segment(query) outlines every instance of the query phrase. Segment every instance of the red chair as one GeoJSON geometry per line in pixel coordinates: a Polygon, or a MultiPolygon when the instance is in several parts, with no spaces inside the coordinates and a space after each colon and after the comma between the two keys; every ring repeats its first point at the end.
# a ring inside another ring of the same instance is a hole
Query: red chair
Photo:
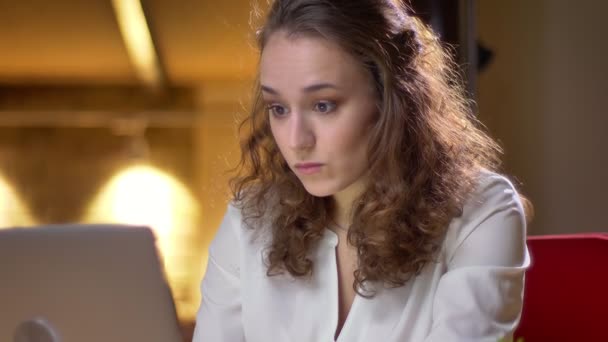
{"type": "Polygon", "coordinates": [[[523,311],[520,324],[515,334],[516,338],[523,338],[525,342],[558,342],[562,341],[573,342],[608,342],[608,234],[598,233],[583,234],[540,236],[528,237],[528,247],[530,252],[532,263],[526,275],[523,311]]]}

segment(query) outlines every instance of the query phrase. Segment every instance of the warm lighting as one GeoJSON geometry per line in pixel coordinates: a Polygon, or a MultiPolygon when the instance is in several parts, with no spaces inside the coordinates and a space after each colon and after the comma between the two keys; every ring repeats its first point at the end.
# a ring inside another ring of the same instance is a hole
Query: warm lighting
{"type": "Polygon", "coordinates": [[[122,36],[131,60],[135,67],[140,78],[147,84],[154,86],[160,85],[162,81],[162,75],[159,60],[155,50],[152,38],[142,6],[140,0],[112,0],[112,2],[122,36]]]}
{"type": "Polygon", "coordinates": [[[34,222],[28,210],[13,187],[0,175],[0,228],[4,228],[22,226],[30,226],[34,224],[34,222]]]}
{"type": "Polygon", "coordinates": [[[199,211],[196,201],[186,188],[175,178],[152,167],[144,165],[139,165],[128,168],[116,175],[100,192],[92,204],[84,221],[90,223],[119,223],[150,226],[157,236],[157,243],[164,260],[164,264],[168,279],[176,300],[176,305],[180,319],[193,319],[200,300],[198,286],[201,257],[200,249],[194,243],[199,223],[199,211]]]}

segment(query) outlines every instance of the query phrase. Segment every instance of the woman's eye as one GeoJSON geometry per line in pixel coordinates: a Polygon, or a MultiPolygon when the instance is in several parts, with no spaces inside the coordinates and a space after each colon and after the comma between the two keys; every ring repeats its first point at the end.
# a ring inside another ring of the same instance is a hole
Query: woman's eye
{"type": "Polygon", "coordinates": [[[288,112],[286,108],[280,105],[278,105],[274,104],[276,105],[271,105],[267,106],[267,109],[270,114],[276,117],[280,117],[284,116],[288,112]]]}
{"type": "Polygon", "coordinates": [[[336,105],[335,103],[328,101],[323,101],[315,104],[315,111],[322,113],[327,113],[331,112],[335,109],[336,105]]]}

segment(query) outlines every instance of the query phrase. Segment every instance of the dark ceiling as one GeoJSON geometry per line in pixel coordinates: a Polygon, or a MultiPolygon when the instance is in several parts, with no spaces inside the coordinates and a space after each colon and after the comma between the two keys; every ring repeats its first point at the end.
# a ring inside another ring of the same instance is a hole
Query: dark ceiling
{"type": "MultiPolygon", "coordinates": [[[[32,0],[18,1],[0,0],[0,84],[136,84],[138,81],[122,39],[110,0],[32,0]]],[[[252,77],[255,66],[256,57],[250,25],[250,16],[253,0],[228,0],[224,1],[198,0],[144,0],[143,3],[170,85],[192,85],[207,81],[242,79],[252,77]]],[[[258,0],[264,6],[265,0],[258,0]]]]}

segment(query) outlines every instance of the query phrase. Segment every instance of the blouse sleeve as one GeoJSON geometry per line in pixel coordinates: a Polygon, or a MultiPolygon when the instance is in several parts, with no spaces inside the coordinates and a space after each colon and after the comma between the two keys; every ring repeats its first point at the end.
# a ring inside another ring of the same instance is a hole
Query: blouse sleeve
{"type": "Polygon", "coordinates": [[[201,284],[202,302],[197,315],[194,333],[193,342],[232,342],[245,341],[242,325],[241,314],[241,304],[239,266],[240,253],[239,248],[239,235],[237,230],[240,226],[240,216],[237,209],[230,205],[225,215],[218,231],[209,248],[209,253],[207,269],[201,284]]]}
{"type": "Polygon", "coordinates": [[[465,207],[462,216],[451,224],[446,237],[445,252],[447,271],[440,279],[433,303],[433,321],[431,330],[424,342],[447,341],[485,341],[492,342],[510,338],[518,323],[521,314],[525,271],[530,263],[526,245],[526,221],[520,198],[509,181],[500,175],[492,174],[482,181],[475,194],[465,207]]]}

